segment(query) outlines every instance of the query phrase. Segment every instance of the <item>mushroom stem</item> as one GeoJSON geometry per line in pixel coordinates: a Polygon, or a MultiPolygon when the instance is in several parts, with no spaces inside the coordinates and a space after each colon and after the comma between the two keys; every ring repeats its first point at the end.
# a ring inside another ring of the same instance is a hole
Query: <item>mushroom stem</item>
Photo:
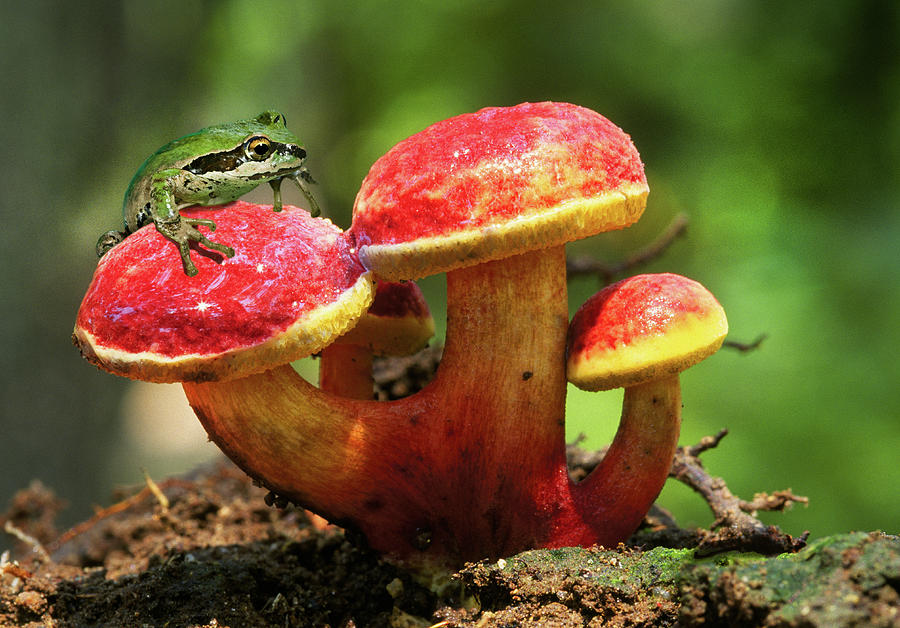
{"type": "Polygon", "coordinates": [[[681,415],[681,395],[678,374],[625,388],[621,421],[614,439],[600,465],[574,489],[579,508],[587,520],[605,521],[606,525],[596,542],[602,545],[612,545],[629,536],[638,526],[661,490],[670,470],[680,431],[681,415]]]}
{"type": "MultiPolygon", "coordinates": [[[[484,461],[497,465],[515,464],[518,476],[530,478],[552,458],[554,464],[564,459],[565,365],[563,359],[568,321],[567,288],[564,274],[565,254],[562,245],[479,265],[450,271],[447,275],[447,344],[433,385],[442,395],[442,403],[455,409],[462,420],[455,429],[468,431],[466,439],[484,461]]],[[[447,461],[448,471],[459,466],[459,454],[452,454],[447,461]]],[[[483,475],[476,481],[483,486],[491,481],[483,475]]]]}
{"type": "Polygon", "coordinates": [[[373,357],[371,349],[360,345],[348,344],[338,342],[330,345],[321,351],[321,358],[319,362],[319,386],[323,390],[342,397],[364,400],[372,400],[374,393],[374,383],[372,371],[373,357]]]}

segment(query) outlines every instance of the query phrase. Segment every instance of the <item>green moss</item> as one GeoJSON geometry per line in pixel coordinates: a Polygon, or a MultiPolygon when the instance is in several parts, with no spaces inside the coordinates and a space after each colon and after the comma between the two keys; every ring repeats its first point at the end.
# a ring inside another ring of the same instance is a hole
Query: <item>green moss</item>
{"type": "Polygon", "coordinates": [[[896,583],[900,582],[900,538],[880,533],[851,533],[821,538],[795,554],[786,554],[767,559],[742,562],[726,566],[696,564],[688,566],[678,577],[680,589],[696,596],[700,591],[704,604],[717,606],[716,613],[722,615],[721,601],[728,599],[732,610],[737,606],[744,616],[765,617],[791,623],[802,622],[811,625],[847,625],[855,623],[868,624],[872,618],[872,604],[866,604],[867,599],[877,605],[878,600],[897,599],[896,583]]]}
{"type": "Polygon", "coordinates": [[[501,562],[498,566],[504,574],[527,573],[542,579],[551,576],[572,576],[588,580],[597,586],[634,590],[662,584],[673,584],[681,570],[693,560],[693,550],[681,549],[655,548],[646,552],[603,550],[592,548],[564,548],[560,549],[528,551],[501,562]]]}
{"type": "Polygon", "coordinates": [[[629,549],[609,550],[574,548],[529,551],[504,560],[472,566],[460,574],[467,585],[489,608],[532,601],[562,601],[570,607],[581,604],[586,618],[599,611],[599,600],[617,600],[618,604],[637,609],[659,609],[669,621],[677,617],[680,624],[787,625],[822,626],[859,625],[896,625],[900,618],[900,537],[877,532],[836,535],[816,540],[798,553],[768,557],[753,553],[732,552],[696,559],[693,550],[657,548],[644,552],[629,549]]]}

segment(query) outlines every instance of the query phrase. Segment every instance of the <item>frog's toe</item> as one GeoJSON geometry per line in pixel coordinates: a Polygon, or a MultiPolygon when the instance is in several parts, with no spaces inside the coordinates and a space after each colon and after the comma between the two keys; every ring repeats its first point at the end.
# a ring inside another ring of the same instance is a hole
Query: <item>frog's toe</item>
{"type": "Polygon", "coordinates": [[[198,270],[190,258],[189,252],[190,252],[187,239],[183,240],[176,241],[185,274],[189,276],[194,276],[198,274],[198,270]]]}
{"type": "Polygon", "coordinates": [[[189,225],[194,227],[199,226],[203,226],[207,227],[211,231],[216,231],[216,225],[214,221],[209,219],[189,219],[183,218],[182,220],[189,225]]]}
{"type": "Polygon", "coordinates": [[[111,230],[102,235],[98,240],[96,247],[96,251],[98,258],[104,255],[115,246],[122,241],[123,241],[127,234],[116,230],[111,230]]]}
{"type": "Polygon", "coordinates": [[[187,258],[182,258],[183,270],[186,275],[192,277],[198,275],[198,270],[189,257],[187,258]]]}
{"type": "Polygon", "coordinates": [[[210,240],[201,234],[201,236],[198,241],[205,247],[219,252],[230,258],[234,256],[235,252],[233,248],[210,240]]]}
{"type": "Polygon", "coordinates": [[[190,243],[195,242],[207,248],[218,252],[229,258],[235,255],[234,249],[228,246],[211,241],[195,227],[202,226],[207,228],[211,231],[215,229],[215,224],[212,220],[204,219],[182,219],[168,222],[160,221],[156,223],[157,228],[163,235],[177,246],[185,273],[189,276],[194,276],[199,272],[190,257],[190,243]]]}

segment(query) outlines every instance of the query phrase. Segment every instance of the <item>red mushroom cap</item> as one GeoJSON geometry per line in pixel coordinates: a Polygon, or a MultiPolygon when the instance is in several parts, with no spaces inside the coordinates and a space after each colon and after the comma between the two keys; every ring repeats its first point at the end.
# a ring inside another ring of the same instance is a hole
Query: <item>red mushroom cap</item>
{"type": "Polygon", "coordinates": [[[357,195],[351,233],[360,249],[360,259],[381,277],[394,280],[409,279],[555,245],[629,225],[640,217],[649,191],[640,158],[628,135],[600,114],[573,104],[545,102],[484,109],[439,122],[397,144],[372,166],[357,195]]]}
{"type": "Polygon", "coordinates": [[[588,390],[603,390],[632,385],[677,373],[702,360],[719,349],[727,333],[727,322],[723,308],[709,291],[696,281],[674,274],[648,274],[632,277],[606,287],[586,301],[576,313],[569,327],[567,372],[569,380],[580,388],[588,390]]]}
{"type": "MultiPolygon", "coordinates": [[[[230,379],[265,370],[317,352],[351,327],[370,305],[375,290],[370,275],[358,262],[341,230],[328,221],[311,217],[306,211],[289,206],[277,214],[269,208],[238,201],[214,212],[218,238],[236,249],[235,257],[224,259],[215,253],[192,252],[200,274],[191,278],[183,272],[177,249],[151,226],[140,229],[106,254],[100,261],[79,310],[73,337],[84,357],[106,371],[132,378],[160,382],[230,379]]],[[[211,209],[191,209],[181,212],[186,217],[207,217],[211,209]]]]}

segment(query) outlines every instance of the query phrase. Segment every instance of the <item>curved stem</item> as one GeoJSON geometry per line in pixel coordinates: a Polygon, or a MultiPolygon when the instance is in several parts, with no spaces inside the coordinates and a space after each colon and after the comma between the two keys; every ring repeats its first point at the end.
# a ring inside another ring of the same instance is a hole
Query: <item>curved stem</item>
{"type": "Polygon", "coordinates": [[[636,529],[663,487],[671,467],[679,436],[681,420],[681,396],[678,375],[672,375],[662,379],[626,388],[621,421],[614,439],[600,465],[574,489],[580,515],[590,520],[607,522],[594,541],[602,545],[611,546],[625,539],[636,529]]]}

